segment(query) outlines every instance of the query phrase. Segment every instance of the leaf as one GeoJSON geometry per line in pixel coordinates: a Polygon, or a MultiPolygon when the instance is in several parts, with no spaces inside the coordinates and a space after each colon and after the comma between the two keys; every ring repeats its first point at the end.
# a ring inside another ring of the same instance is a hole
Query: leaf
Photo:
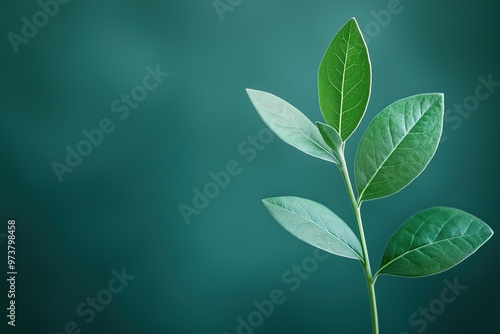
{"type": "Polygon", "coordinates": [[[443,94],[439,93],[417,95],[402,99],[390,105],[377,115],[369,125],[360,142],[355,159],[355,179],[359,196],[359,202],[388,196],[397,192],[404,188],[422,172],[430,161],[437,149],[442,131],[444,110],[443,94]]]}
{"type": "Polygon", "coordinates": [[[316,122],[316,125],[321,135],[324,140],[333,151],[339,156],[341,151],[342,151],[342,139],[341,139],[339,134],[338,133],[334,128],[327,124],[320,122],[316,122]]]}
{"type": "Polygon", "coordinates": [[[316,127],[304,114],[287,102],[272,94],[260,90],[246,89],[252,103],[263,120],[276,135],[288,144],[295,147],[305,153],[318,158],[335,163],[339,163],[333,155],[330,148],[324,141],[316,127]]]}
{"type": "Polygon", "coordinates": [[[325,206],[310,200],[297,197],[287,196],[289,197],[279,197],[264,199],[263,203],[277,222],[283,226],[290,233],[301,240],[311,245],[333,254],[349,258],[357,259],[361,260],[361,246],[359,241],[347,224],[325,206]]]}
{"type": "Polygon", "coordinates": [[[322,114],[327,123],[333,127],[345,142],[358,126],[366,110],[371,90],[371,65],[366,44],[355,18],[351,18],[340,30],[333,39],[326,51],[319,68],[318,77],[318,83],[319,101],[322,114]]]}
{"type": "Polygon", "coordinates": [[[458,264],[472,254],[494,234],[491,228],[481,220],[470,214],[457,209],[445,207],[434,207],[418,213],[405,222],[401,228],[393,235],[385,251],[381,265],[377,274],[386,274],[409,277],[427,276],[442,272],[458,264]]]}

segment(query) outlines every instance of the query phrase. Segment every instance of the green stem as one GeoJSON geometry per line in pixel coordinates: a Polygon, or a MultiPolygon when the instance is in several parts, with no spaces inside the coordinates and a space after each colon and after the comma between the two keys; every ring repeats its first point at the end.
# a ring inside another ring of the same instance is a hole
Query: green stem
{"type": "Polygon", "coordinates": [[[346,186],[353,211],[354,214],[361,243],[363,260],[362,264],[364,271],[368,289],[370,304],[372,324],[372,334],[378,334],[379,330],[376,299],[375,290],[375,282],[371,272],[371,268],[370,263],[362,221],[360,209],[361,203],[358,204],[358,202],[355,196],[346,163],[343,148],[339,154],[340,163],[339,167],[343,177],[346,186]]]}

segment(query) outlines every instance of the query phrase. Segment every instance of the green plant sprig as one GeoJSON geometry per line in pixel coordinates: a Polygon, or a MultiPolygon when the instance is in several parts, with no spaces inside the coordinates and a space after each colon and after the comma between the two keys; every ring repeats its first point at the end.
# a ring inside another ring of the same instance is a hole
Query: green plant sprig
{"type": "Polygon", "coordinates": [[[319,67],[318,78],[319,106],[326,123],[317,122],[313,124],[304,114],[287,102],[267,92],[247,89],[250,100],[265,123],[282,140],[307,154],[335,164],[343,177],[357,226],[358,237],[344,221],[326,207],[311,200],[291,196],[268,198],[262,201],[276,221],[297,238],[329,253],[360,261],[365,273],[370,303],[373,334],[379,334],[379,329],[375,291],[375,283],[379,275],[384,274],[406,277],[420,277],[440,273],[458,264],[472,254],[493,235],[492,229],[477,217],[457,209],[445,207],[434,207],[415,214],[405,222],[390,239],[378,270],[372,274],[367,245],[361,215],[361,206],[364,201],[377,199],[397,193],[413,181],[426,167],[436,152],[442,134],[444,110],[444,96],[440,93],[430,93],[411,96],[395,102],[384,109],[374,118],[363,135],[358,147],[354,164],[354,177],[357,190],[356,197],[345,158],[345,143],[359,125],[366,111],[371,92],[371,64],[367,47],[356,20],[352,18],[337,33],[327,49],[319,67]]]}

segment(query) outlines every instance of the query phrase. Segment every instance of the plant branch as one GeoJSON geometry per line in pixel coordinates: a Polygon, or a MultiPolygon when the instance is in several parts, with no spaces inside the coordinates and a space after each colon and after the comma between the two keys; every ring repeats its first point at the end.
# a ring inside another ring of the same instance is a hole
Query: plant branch
{"type": "Polygon", "coordinates": [[[356,222],[361,244],[363,260],[362,264],[364,271],[368,289],[370,304],[372,323],[372,334],[379,334],[379,330],[377,308],[375,290],[375,282],[372,275],[370,263],[362,221],[360,209],[361,203],[357,201],[356,197],[354,193],[348,170],[344,153],[344,145],[342,145],[342,150],[340,150],[339,155],[340,162],[339,167],[343,177],[348,193],[353,212],[356,222]]]}

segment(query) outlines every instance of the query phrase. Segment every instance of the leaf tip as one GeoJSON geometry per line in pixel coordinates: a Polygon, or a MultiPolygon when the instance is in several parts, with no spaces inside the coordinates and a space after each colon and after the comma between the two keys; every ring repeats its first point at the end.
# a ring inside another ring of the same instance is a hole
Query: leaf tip
{"type": "Polygon", "coordinates": [[[269,211],[272,206],[271,205],[270,200],[269,202],[270,198],[265,198],[261,200],[263,204],[264,207],[269,211]]]}
{"type": "Polygon", "coordinates": [[[437,93],[431,93],[427,95],[434,96],[435,96],[436,99],[439,100],[440,103],[444,105],[444,93],[440,92],[435,92],[437,93]]]}
{"type": "Polygon", "coordinates": [[[262,202],[266,207],[271,204],[271,202],[272,198],[265,198],[261,200],[262,202]]]}
{"type": "Polygon", "coordinates": [[[494,235],[494,231],[493,230],[488,224],[484,223],[485,224],[487,228],[489,233],[488,240],[494,235]]]}
{"type": "Polygon", "coordinates": [[[324,123],[320,121],[315,121],[316,129],[317,127],[320,132],[320,135],[321,133],[324,140],[324,138],[322,132],[322,131],[327,125],[324,123]]]}
{"type": "Polygon", "coordinates": [[[442,101],[444,101],[444,94],[445,93],[439,92],[434,94],[442,101]]]}
{"type": "MultiPolygon", "coordinates": [[[[358,31],[359,31],[361,36],[362,36],[361,29],[356,18],[355,17],[351,17],[348,21],[348,23],[353,23],[356,27],[358,31]]],[[[363,39],[364,41],[364,38],[363,39]]]]}

